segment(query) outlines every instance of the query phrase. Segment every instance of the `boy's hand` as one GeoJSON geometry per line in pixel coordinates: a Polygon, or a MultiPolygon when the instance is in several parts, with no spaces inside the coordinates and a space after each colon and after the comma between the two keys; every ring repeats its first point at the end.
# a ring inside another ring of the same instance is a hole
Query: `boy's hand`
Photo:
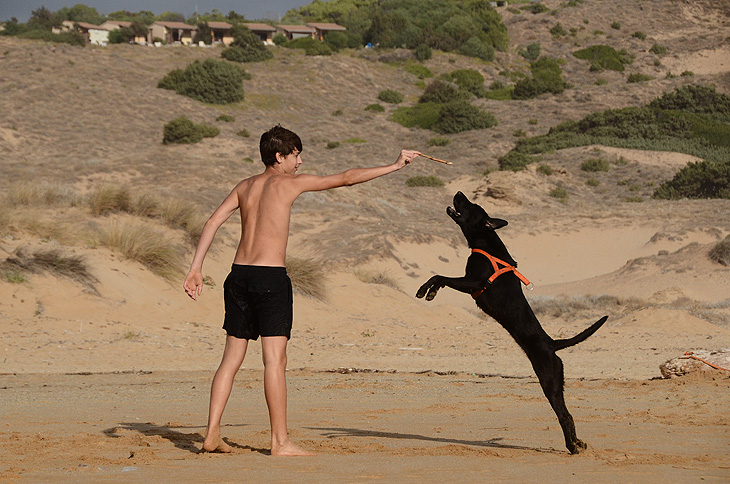
{"type": "Polygon", "coordinates": [[[397,167],[398,165],[398,169],[402,168],[406,165],[410,164],[413,160],[413,159],[422,154],[420,152],[412,150],[408,150],[402,149],[399,156],[396,162],[397,167]]]}
{"type": "Polygon", "coordinates": [[[202,274],[199,270],[195,269],[191,269],[188,274],[183,285],[184,289],[188,296],[194,300],[197,300],[197,296],[201,295],[203,287],[203,279],[202,274]]]}

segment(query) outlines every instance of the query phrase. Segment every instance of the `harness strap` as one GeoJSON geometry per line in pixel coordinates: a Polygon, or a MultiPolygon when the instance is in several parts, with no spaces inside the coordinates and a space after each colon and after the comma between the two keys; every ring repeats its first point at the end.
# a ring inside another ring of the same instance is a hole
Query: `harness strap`
{"type": "MultiPolygon", "coordinates": [[[[488,258],[492,264],[494,273],[488,280],[489,285],[499,276],[507,272],[513,272],[520,280],[524,284],[529,287],[531,287],[531,283],[513,266],[503,261],[480,249],[473,248],[471,253],[478,253],[488,258]],[[499,265],[503,265],[500,269],[499,265]]],[[[476,299],[488,287],[485,287],[471,294],[474,299],[476,299]]]]}

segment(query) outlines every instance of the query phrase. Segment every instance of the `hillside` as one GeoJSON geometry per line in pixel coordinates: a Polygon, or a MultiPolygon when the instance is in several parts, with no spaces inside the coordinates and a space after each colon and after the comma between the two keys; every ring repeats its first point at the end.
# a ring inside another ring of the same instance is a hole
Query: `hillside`
{"type": "MultiPolygon", "coordinates": [[[[598,147],[573,148],[544,155],[542,163],[552,166],[553,175],[545,175],[533,165],[523,172],[497,172],[497,159],[512,148],[519,137],[545,133],[551,126],[604,109],[643,105],[663,93],[687,84],[714,84],[719,92],[730,93],[730,46],[727,12],[716,1],[586,1],[570,7],[560,2],[544,2],[552,11],[536,14],[499,9],[510,34],[511,46],[492,63],[437,52],[424,64],[437,75],[466,67],[483,73],[486,87],[495,81],[511,82],[509,72],[530,70],[519,50],[539,41],[543,54],[561,59],[564,79],[572,86],[559,95],[546,94],[529,101],[472,100],[499,120],[496,127],[450,135],[448,146],[427,146],[435,132],[401,126],[388,119],[395,106],[385,104],[385,114],[364,111],[384,88],[404,93],[404,105],[415,103],[423,88],[418,77],[406,71],[401,60],[409,58],[409,51],[348,50],[330,57],[306,57],[302,51],[275,48],[272,61],[244,65],[252,79],[244,81],[245,102],[228,106],[206,105],[155,86],[164,75],[195,60],[220,57],[219,48],[147,47],[128,45],[80,48],[0,37],[0,113],[0,155],[2,166],[0,189],[7,194],[22,182],[47,183],[83,198],[106,183],[194,205],[199,218],[207,215],[238,180],[260,171],[258,135],[278,122],[302,135],[304,172],[322,174],[394,160],[400,147],[413,148],[455,163],[448,167],[422,159],[398,173],[361,186],[302,196],[295,204],[289,255],[321,261],[327,274],[325,304],[297,295],[303,326],[350,318],[351,297],[375,297],[379,307],[354,326],[356,336],[384,323],[389,305],[404,308],[398,324],[441,317],[457,326],[464,321],[476,332],[483,321],[468,297],[444,293],[430,306],[411,297],[417,287],[434,272],[461,274],[466,251],[460,232],[443,212],[457,189],[466,192],[491,213],[511,222],[500,234],[537,288],[529,297],[608,296],[619,298],[616,307],[595,309],[586,319],[609,309],[618,318],[636,308],[624,299],[636,295],[648,306],[653,294],[678,288],[673,301],[690,299],[680,310],[695,311],[699,304],[707,321],[728,328],[727,286],[730,280],[729,268],[709,261],[703,254],[730,232],[730,202],[723,200],[665,202],[651,199],[654,188],[694,158],[683,154],[598,147]],[[162,145],[162,125],[180,115],[221,128],[221,135],[194,145],[162,145]],[[589,64],[571,55],[576,49],[602,43],[626,50],[636,58],[625,72],[589,72],[589,64]],[[611,171],[596,175],[598,186],[589,186],[579,164],[593,157],[610,161],[611,171]],[[445,188],[407,187],[404,182],[413,175],[435,175],[447,182],[445,188]],[[353,274],[356,269],[385,274],[398,289],[368,284],[353,274]],[[619,276],[630,260],[649,261],[641,278],[619,276]],[[628,84],[628,73],[648,73],[654,80],[628,84]],[[559,21],[571,34],[555,38],[549,31],[559,21]],[[661,57],[648,52],[655,42],[668,48],[661,57]],[[556,186],[566,189],[566,201],[549,195],[556,186]],[[232,123],[216,121],[222,113],[236,118],[232,123]],[[676,256],[692,242],[691,257],[676,256]],[[644,40],[631,36],[637,30],[647,34],[644,40]],[[244,128],[250,137],[237,135],[244,128]]],[[[0,255],[11,258],[18,248],[54,248],[83,256],[97,282],[89,286],[45,274],[28,275],[27,282],[0,282],[13,301],[0,306],[4,323],[25,336],[27,326],[47,325],[57,336],[101,317],[108,327],[84,338],[107,343],[117,337],[126,345],[156,343],[171,328],[204,323],[206,335],[192,345],[203,350],[215,345],[221,312],[220,286],[212,286],[203,302],[192,307],[178,287],[193,250],[181,230],[145,220],[183,249],[177,274],[166,280],[92,239],[97,227],[135,222],[129,215],[92,215],[81,201],[56,204],[7,204],[0,215],[0,255]],[[69,298],[80,303],[68,308],[69,298]]],[[[234,216],[216,243],[205,270],[214,283],[222,283],[239,230],[234,216]]],[[[40,370],[44,365],[9,359],[3,371],[40,370]]],[[[567,313],[555,325],[583,325],[567,313]]],[[[125,349],[108,366],[125,365],[125,349]]]]}

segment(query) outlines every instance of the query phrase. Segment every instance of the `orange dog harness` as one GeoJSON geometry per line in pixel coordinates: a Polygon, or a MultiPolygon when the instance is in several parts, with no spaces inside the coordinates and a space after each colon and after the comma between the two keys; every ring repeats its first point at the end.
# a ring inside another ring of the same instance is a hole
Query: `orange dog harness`
{"type": "MultiPolygon", "coordinates": [[[[473,248],[471,253],[478,253],[483,255],[489,259],[492,264],[495,273],[487,280],[490,284],[499,276],[507,272],[513,272],[521,281],[524,284],[530,289],[534,286],[513,266],[503,261],[480,249],[473,248]],[[501,264],[503,267],[499,268],[501,264]]],[[[475,299],[488,288],[486,287],[472,293],[472,297],[475,299]]]]}

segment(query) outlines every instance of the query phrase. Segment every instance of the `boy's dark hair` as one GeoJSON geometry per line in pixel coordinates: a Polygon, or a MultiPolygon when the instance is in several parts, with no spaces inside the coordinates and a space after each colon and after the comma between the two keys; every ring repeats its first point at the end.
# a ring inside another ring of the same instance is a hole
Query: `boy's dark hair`
{"type": "Polygon", "coordinates": [[[260,139],[260,147],[261,159],[266,166],[270,166],[276,164],[276,153],[280,153],[283,157],[291,154],[296,148],[301,154],[302,148],[302,143],[300,137],[296,134],[280,125],[276,125],[267,131],[263,133],[260,139]]]}

